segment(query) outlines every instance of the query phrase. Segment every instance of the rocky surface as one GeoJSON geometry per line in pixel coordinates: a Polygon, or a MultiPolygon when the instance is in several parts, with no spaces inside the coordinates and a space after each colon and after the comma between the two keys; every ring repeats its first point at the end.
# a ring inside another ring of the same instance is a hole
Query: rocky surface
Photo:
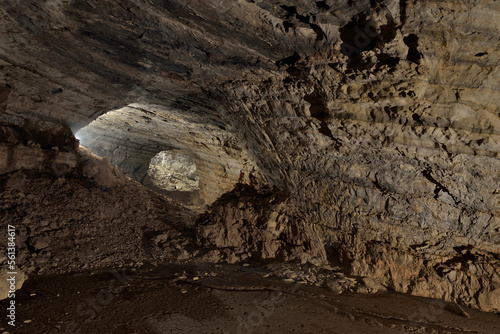
{"type": "Polygon", "coordinates": [[[298,217],[290,216],[287,201],[290,196],[287,192],[274,190],[269,188],[256,189],[252,186],[238,184],[234,190],[223,195],[196,221],[196,234],[199,239],[199,243],[206,248],[215,248],[222,251],[227,262],[233,263],[250,258],[262,260],[271,259],[278,259],[284,261],[297,261],[319,265],[326,264],[326,255],[322,239],[314,228],[298,217]]]}
{"type": "MultiPolygon", "coordinates": [[[[73,160],[79,160],[79,168],[64,176],[57,177],[46,172],[30,168],[30,165],[0,177],[1,220],[16,227],[16,262],[22,271],[28,275],[70,272],[93,268],[139,263],[146,260],[153,261],[181,261],[193,256],[186,252],[195,248],[190,236],[185,234],[185,222],[194,219],[192,212],[147,189],[125,176],[117,169],[101,158],[97,157],[81,148],[78,153],[74,153],[73,160]]],[[[6,259],[2,256],[2,264],[6,265],[6,259]]],[[[2,244],[2,252],[6,248],[2,244]]]]}
{"type": "MultiPolygon", "coordinates": [[[[240,201],[229,204],[227,213],[213,208],[212,232],[203,236],[215,247],[232,248],[231,240],[213,234],[220,226],[235,236],[241,236],[226,223],[234,216],[258,225],[261,216],[265,227],[258,237],[273,244],[274,223],[273,212],[286,211],[286,229],[294,227],[295,240],[315,240],[301,258],[317,258],[322,251],[329,262],[343,265],[354,275],[374,277],[386,287],[418,295],[441,298],[490,311],[499,311],[500,268],[500,125],[498,25],[500,9],[496,1],[326,1],[189,1],[60,1],[26,2],[3,0],[0,9],[0,122],[23,129],[21,148],[2,138],[0,167],[6,172],[5,157],[33,155],[36,169],[41,161],[53,163],[53,156],[37,155],[37,150],[57,146],[62,161],[75,145],[68,128],[75,132],[103,114],[87,129],[89,148],[141,181],[153,156],[164,149],[178,149],[194,159],[200,178],[200,204],[212,204],[222,194],[232,189],[240,169],[253,173],[254,182],[291,194],[281,207],[238,209],[240,201]]],[[[237,252],[256,251],[260,255],[274,252],[245,238],[237,252]]],[[[28,213],[9,213],[9,218],[20,222],[26,214],[34,219],[28,224],[42,224],[35,204],[28,213]]],[[[11,193],[8,201],[29,201],[11,193]]],[[[38,186],[47,186],[48,179],[42,177],[38,186]]],[[[27,159],[9,172],[33,160],[27,159]]],[[[122,245],[124,253],[135,251],[122,245]]]]}
{"type": "MultiPolygon", "coordinates": [[[[37,276],[29,280],[17,298],[22,311],[18,318],[15,333],[123,333],[134,332],[140,334],[193,333],[326,333],[339,332],[348,334],[367,333],[388,333],[392,334],[427,333],[441,334],[452,333],[476,333],[484,334],[497,333],[500,329],[500,321],[496,315],[465,308],[470,317],[461,316],[451,310],[450,304],[441,301],[393,293],[373,294],[333,294],[325,287],[298,284],[273,276],[273,270],[263,269],[259,266],[223,265],[205,265],[195,266],[146,266],[116,270],[102,270],[73,274],[37,276]]],[[[11,328],[0,322],[0,330],[12,334],[11,328]]],[[[6,306],[6,301],[0,301],[0,308],[6,306]]]]}
{"type": "MultiPolygon", "coordinates": [[[[126,107],[106,113],[79,131],[76,135],[82,145],[88,148],[97,155],[104,157],[114,165],[119,167],[126,175],[153,189],[158,190],[152,179],[148,175],[148,169],[155,156],[162,151],[173,151],[185,156],[188,161],[195,164],[198,180],[198,187],[184,203],[203,209],[214,201],[222,194],[231,190],[238,179],[240,169],[248,169],[252,167],[246,154],[237,143],[235,137],[225,129],[220,121],[208,120],[204,117],[159,105],[143,104],[132,104],[126,107]]],[[[162,192],[172,198],[183,199],[182,194],[162,192]]]]}
{"type": "Polygon", "coordinates": [[[155,156],[151,161],[147,174],[153,184],[166,190],[175,190],[189,192],[195,191],[199,189],[199,178],[196,171],[196,164],[186,155],[179,151],[162,151],[155,156]]]}

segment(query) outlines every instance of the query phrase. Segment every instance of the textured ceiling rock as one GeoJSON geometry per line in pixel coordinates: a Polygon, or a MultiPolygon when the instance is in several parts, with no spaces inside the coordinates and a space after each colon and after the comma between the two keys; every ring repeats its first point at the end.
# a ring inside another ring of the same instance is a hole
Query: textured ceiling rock
{"type": "Polygon", "coordinates": [[[500,287],[500,102],[499,37],[500,5],[494,1],[300,1],[139,1],[51,1],[23,2],[3,0],[0,15],[0,121],[33,131],[63,134],[67,126],[76,131],[105,113],[89,131],[91,148],[140,180],[154,154],[166,149],[180,149],[195,158],[207,204],[232,187],[241,168],[254,169],[258,181],[282,188],[293,195],[287,200],[289,220],[304,221],[322,237],[331,258],[340,258],[357,275],[375,276],[398,291],[443,298],[498,311],[492,300],[500,287]],[[105,112],[117,112],[123,116],[113,119],[105,112]]]}

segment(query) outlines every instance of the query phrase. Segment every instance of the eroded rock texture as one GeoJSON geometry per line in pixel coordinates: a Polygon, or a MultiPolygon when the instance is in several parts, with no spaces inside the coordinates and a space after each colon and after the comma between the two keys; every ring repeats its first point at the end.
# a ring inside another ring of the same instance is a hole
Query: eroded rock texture
{"type": "MultiPolygon", "coordinates": [[[[286,201],[287,227],[302,221],[310,232],[321,237],[305,251],[323,252],[320,258],[343,262],[353,274],[375,277],[394,290],[456,301],[490,311],[499,310],[500,268],[500,120],[498,26],[500,5],[494,1],[342,1],[167,1],[1,1],[0,67],[0,121],[23,128],[26,133],[44,133],[38,144],[68,140],[67,126],[76,131],[107,112],[118,110],[119,117],[102,116],[85,132],[89,138],[88,147],[139,180],[145,175],[150,159],[161,150],[183,150],[196,161],[200,177],[200,196],[207,205],[234,186],[240,169],[253,170],[253,182],[272,185],[292,195],[286,201]]],[[[220,212],[218,217],[229,217],[229,212],[220,212]]]]}
{"type": "Polygon", "coordinates": [[[97,154],[108,159],[112,164],[117,166],[128,176],[156,190],[161,190],[148,175],[148,169],[153,158],[161,151],[178,152],[195,164],[198,181],[197,189],[184,195],[179,191],[171,190],[167,195],[180,199],[187,197],[183,202],[199,207],[210,204],[222,194],[232,189],[237,178],[240,168],[250,168],[249,158],[238,144],[234,136],[227,131],[219,120],[212,124],[203,117],[180,110],[168,108],[151,104],[132,104],[126,107],[105,114],[84,128],[77,132],[77,136],[83,146],[87,147],[97,154]]]}
{"type": "Polygon", "coordinates": [[[151,179],[154,184],[167,190],[173,190],[194,191],[199,189],[199,177],[197,176],[195,163],[186,155],[178,151],[162,151],[155,156],[151,161],[148,171],[147,176],[151,179]]]}
{"type": "Polygon", "coordinates": [[[260,260],[277,259],[283,261],[297,261],[319,265],[325,264],[325,254],[321,239],[314,227],[298,217],[292,217],[288,214],[290,193],[267,188],[257,189],[251,186],[237,185],[234,190],[223,195],[197,220],[196,233],[199,239],[198,243],[206,248],[216,248],[222,250],[223,259],[230,263],[236,262],[249,257],[260,260]]]}

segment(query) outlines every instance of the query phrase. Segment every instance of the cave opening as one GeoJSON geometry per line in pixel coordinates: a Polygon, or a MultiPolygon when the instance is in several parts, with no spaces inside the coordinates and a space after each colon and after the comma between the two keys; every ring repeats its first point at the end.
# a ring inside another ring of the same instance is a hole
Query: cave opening
{"type": "Polygon", "coordinates": [[[105,113],[92,122],[75,133],[80,145],[94,154],[105,159],[113,166],[119,168],[122,173],[140,183],[147,188],[185,205],[201,206],[205,203],[200,194],[204,190],[198,167],[199,159],[183,138],[185,132],[178,126],[177,122],[170,121],[168,125],[158,111],[151,111],[151,107],[145,106],[141,107],[131,105],[105,113]],[[175,127],[180,132],[175,136],[163,134],[149,135],[160,127],[164,127],[166,132],[175,127]]]}
{"type": "Polygon", "coordinates": [[[248,159],[234,137],[220,122],[175,108],[147,103],[133,103],[118,109],[104,113],[86,126],[78,130],[75,135],[81,145],[97,156],[104,158],[113,166],[118,167],[122,173],[152,190],[196,210],[202,210],[213,202],[222,194],[233,189],[244,161],[248,159]],[[173,167],[171,171],[166,170],[173,167]]]}
{"type": "Polygon", "coordinates": [[[156,154],[151,160],[143,184],[147,187],[168,197],[173,198],[185,203],[194,201],[199,197],[200,183],[200,178],[197,171],[197,167],[193,158],[186,153],[180,150],[164,150],[156,154]]]}

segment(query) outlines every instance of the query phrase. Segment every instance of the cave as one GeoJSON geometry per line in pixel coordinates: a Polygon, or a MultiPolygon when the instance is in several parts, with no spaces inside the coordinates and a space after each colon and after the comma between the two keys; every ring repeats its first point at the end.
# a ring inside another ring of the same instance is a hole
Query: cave
{"type": "Polygon", "coordinates": [[[5,333],[369,333],[500,333],[500,113],[498,5],[492,0],[470,4],[464,1],[334,0],[319,1],[117,0],[54,0],[32,1],[0,0],[0,215],[3,236],[0,245],[0,332],[5,333]]]}

